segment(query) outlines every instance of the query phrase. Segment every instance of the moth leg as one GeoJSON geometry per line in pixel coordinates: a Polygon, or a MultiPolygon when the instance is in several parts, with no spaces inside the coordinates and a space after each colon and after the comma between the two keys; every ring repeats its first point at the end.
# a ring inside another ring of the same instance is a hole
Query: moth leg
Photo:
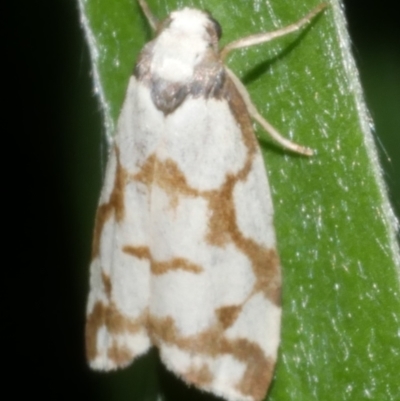
{"type": "Polygon", "coordinates": [[[229,68],[225,67],[228,74],[234,84],[241,95],[246,105],[247,110],[252,118],[254,118],[269,134],[273,139],[285,148],[294,152],[305,155],[309,156],[313,155],[313,151],[309,148],[302,146],[291,141],[285,138],[267,121],[262,117],[252,102],[250,97],[246,89],[242,83],[239,79],[229,68]]]}

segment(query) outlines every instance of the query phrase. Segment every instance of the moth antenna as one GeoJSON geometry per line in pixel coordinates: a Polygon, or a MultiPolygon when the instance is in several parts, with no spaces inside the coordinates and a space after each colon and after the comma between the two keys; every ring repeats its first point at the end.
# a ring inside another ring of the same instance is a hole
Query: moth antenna
{"type": "Polygon", "coordinates": [[[287,26],[271,32],[261,33],[248,36],[234,41],[230,43],[220,50],[220,56],[223,61],[229,53],[233,50],[252,46],[270,41],[274,39],[285,35],[298,30],[308,23],[318,14],[328,7],[328,3],[321,3],[305,16],[296,22],[287,26]]]}
{"type": "Polygon", "coordinates": [[[154,16],[154,15],[151,11],[146,1],[144,0],[138,0],[138,2],[149,24],[153,30],[154,31],[156,31],[158,26],[159,22],[158,18],[154,16]]]}

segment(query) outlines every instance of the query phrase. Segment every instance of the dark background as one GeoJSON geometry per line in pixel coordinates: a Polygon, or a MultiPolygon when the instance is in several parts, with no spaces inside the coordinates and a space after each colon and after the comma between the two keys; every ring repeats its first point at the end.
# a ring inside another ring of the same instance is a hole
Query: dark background
{"type": "MultiPolygon", "coordinates": [[[[5,274],[4,286],[6,323],[4,331],[11,337],[9,342],[4,342],[4,354],[8,357],[21,378],[13,388],[13,397],[17,399],[22,392],[53,400],[99,400],[98,388],[84,361],[83,335],[84,315],[93,214],[82,216],[82,210],[95,210],[101,178],[100,152],[104,134],[98,103],[93,94],[88,51],[80,26],[77,3],[72,0],[41,0],[16,3],[11,13],[6,13],[3,65],[10,68],[10,73],[3,76],[3,89],[12,84],[13,92],[5,95],[10,101],[11,108],[3,117],[7,130],[3,135],[12,141],[11,146],[3,146],[5,164],[12,173],[5,178],[6,205],[12,206],[2,219],[13,223],[5,231],[11,241],[4,254],[10,255],[3,267],[5,274]]],[[[376,126],[376,141],[385,171],[384,176],[389,187],[391,199],[398,216],[400,211],[400,35],[397,2],[393,0],[345,0],[354,53],[359,68],[367,102],[376,126]]]]}

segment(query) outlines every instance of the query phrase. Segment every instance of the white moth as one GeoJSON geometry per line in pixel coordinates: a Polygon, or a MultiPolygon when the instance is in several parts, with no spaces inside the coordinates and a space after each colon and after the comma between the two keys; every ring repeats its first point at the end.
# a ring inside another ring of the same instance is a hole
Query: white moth
{"type": "Polygon", "coordinates": [[[86,328],[87,356],[92,369],[110,370],[126,366],[155,344],[165,365],[187,383],[231,401],[259,401],[264,397],[272,379],[280,336],[280,299],[281,275],[273,225],[273,207],[263,160],[252,126],[251,117],[257,121],[284,147],[309,156],[312,152],[281,137],[273,127],[259,115],[246,90],[237,77],[222,62],[230,50],[262,43],[296,30],[310,21],[326,5],[320,5],[297,23],[271,33],[264,33],[237,40],[219,51],[218,42],[221,31],[218,23],[206,12],[188,8],[173,12],[162,22],[157,22],[144,0],[138,1],[157,35],[142,49],[129,84],[108,162],[95,224],[86,328]]]}

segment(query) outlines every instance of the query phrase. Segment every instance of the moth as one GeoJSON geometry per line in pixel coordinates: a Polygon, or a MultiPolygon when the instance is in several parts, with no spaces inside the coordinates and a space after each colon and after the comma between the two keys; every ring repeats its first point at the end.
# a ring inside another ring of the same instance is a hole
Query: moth
{"type": "Polygon", "coordinates": [[[230,401],[261,401],[265,395],[273,376],[280,336],[281,308],[280,304],[281,274],[273,223],[273,206],[262,155],[252,127],[252,118],[285,148],[309,156],[313,151],[283,138],[257,111],[242,83],[223,61],[232,50],[256,45],[300,29],[326,7],[321,4],[297,22],[274,32],[257,34],[237,40],[218,50],[221,27],[209,13],[189,8],[173,12],[161,22],[155,18],[144,0],[138,0],[143,12],[156,34],[154,39],[145,45],[139,55],[119,118],[114,142],[111,148],[96,218],[90,274],[90,290],[87,307],[86,340],[87,358],[92,369],[111,370],[126,366],[155,345],[165,366],[187,383],[230,401]]]}

